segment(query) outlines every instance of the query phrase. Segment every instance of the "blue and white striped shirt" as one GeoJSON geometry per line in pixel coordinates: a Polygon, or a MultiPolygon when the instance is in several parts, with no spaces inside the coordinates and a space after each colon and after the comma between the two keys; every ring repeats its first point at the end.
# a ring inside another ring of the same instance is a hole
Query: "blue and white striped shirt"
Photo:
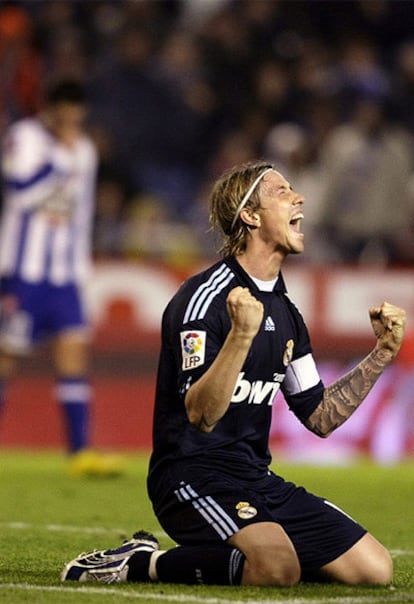
{"type": "Polygon", "coordinates": [[[71,147],[64,145],[37,118],[29,118],[20,121],[11,126],[5,137],[2,152],[3,208],[0,238],[0,273],[2,277],[16,276],[31,283],[47,281],[55,285],[80,284],[88,275],[91,262],[91,234],[94,206],[97,153],[91,140],[84,135],[71,147]]]}

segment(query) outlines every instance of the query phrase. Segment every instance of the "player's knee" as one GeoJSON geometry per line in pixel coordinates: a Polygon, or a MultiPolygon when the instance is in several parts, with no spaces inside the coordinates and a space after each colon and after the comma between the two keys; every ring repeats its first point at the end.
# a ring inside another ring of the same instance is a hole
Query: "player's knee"
{"type": "Polygon", "coordinates": [[[251,585],[260,586],[266,586],[289,587],[297,584],[300,579],[300,569],[296,567],[296,564],[286,564],[280,563],[269,567],[252,567],[250,574],[250,579],[247,583],[251,585]]]}
{"type": "Polygon", "coordinates": [[[345,583],[353,585],[388,585],[392,582],[393,576],[393,561],[388,551],[384,547],[381,550],[359,562],[359,564],[352,566],[348,569],[346,569],[344,578],[341,579],[345,583]]]}
{"type": "Polygon", "coordinates": [[[300,580],[301,572],[299,563],[296,555],[290,552],[284,552],[276,551],[272,552],[263,550],[258,556],[246,560],[244,578],[243,583],[246,584],[260,586],[269,586],[288,587],[297,584],[300,580]]]}
{"type": "Polygon", "coordinates": [[[273,568],[269,570],[266,579],[266,585],[269,585],[281,587],[290,587],[296,585],[300,580],[301,575],[300,568],[296,561],[293,561],[288,564],[280,564],[273,568]]]}
{"type": "Polygon", "coordinates": [[[368,570],[366,578],[363,577],[361,583],[366,583],[380,585],[389,585],[393,579],[393,561],[388,551],[384,548],[382,554],[372,561],[368,570]]]}

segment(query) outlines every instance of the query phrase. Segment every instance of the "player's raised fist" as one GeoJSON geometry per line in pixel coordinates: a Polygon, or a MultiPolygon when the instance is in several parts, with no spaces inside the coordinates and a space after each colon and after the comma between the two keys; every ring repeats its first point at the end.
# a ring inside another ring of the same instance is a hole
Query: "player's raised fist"
{"type": "Polygon", "coordinates": [[[257,333],[263,319],[263,312],[264,314],[263,304],[252,295],[248,288],[236,287],[229,294],[227,298],[227,307],[232,323],[233,330],[239,334],[253,338],[257,333]]]}
{"type": "Polygon", "coordinates": [[[401,346],[404,336],[406,321],[406,314],[404,310],[385,301],[380,307],[372,307],[369,311],[372,326],[377,339],[377,347],[381,349],[389,350],[394,357],[397,354],[401,346]]]}

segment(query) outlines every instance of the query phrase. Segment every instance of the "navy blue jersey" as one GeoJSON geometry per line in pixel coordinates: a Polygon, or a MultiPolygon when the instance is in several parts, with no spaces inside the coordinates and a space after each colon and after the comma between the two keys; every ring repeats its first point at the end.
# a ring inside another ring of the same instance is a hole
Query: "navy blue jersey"
{"type": "Polygon", "coordinates": [[[153,452],[150,463],[150,474],[166,464],[177,462],[216,469],[236,477],[257,477],[266,472],[271,459],[268,443],[272,414],[272,404],[277,393],[281,389],[291,409],[301,421],[305,421],[320,402],[324,389],[313,360],[308,333],[301,314],[287,296],[282,274],[278,279],[272,292],[261,291],[233,257],[228,257],[208,269],[186,281],[167,306],[162,320],[162,342],[158,371],[153,434],[153,452]],[[236,383],[229,408],[212,432],[203,433],[189,423],[184,402],[186,393],[191,386],[210,366],[218,354],[232,325],[226,306],[226,299],[230,291],[237,286],[248,287],[252,293],[264,306],[264,317],[236,383]]]}

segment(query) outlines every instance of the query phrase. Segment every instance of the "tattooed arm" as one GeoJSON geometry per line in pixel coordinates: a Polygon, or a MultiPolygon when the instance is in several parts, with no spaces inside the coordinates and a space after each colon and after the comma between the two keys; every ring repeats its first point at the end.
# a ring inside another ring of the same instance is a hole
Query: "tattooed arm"
{"type": "Polygon", "coordinates": [[[405,312],[401,309],[385,302],[378,308],[371,308],[369,312],[372,326],[377,339],[376,345],[372,352],[347,374],[325,389],[321,402],[305,423],[312,432],[322,437],[327,437],[337,428],[345,422],[363,401],[379,377],[396,356],[400,348],[403,339],[406,319],[405,312]]]}

